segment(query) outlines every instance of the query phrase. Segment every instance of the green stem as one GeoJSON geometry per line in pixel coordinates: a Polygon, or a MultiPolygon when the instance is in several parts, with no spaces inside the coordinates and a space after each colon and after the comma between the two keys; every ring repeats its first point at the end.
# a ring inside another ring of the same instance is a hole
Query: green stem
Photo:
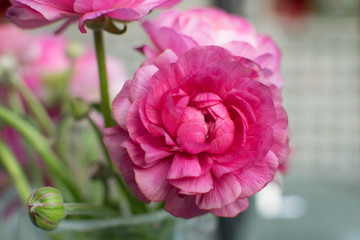
{"type": "Polygon", "coordinates": [[[104,44],[102,31],[95,30],[94,33],[94,37],[97,59],[100,84],[101,98],[101,109],[103,114],[105,125],[105,127],[109,127],[113,126],[113,120],[111,114],[110,101],[109,103],[108,84],[107,75],[106,62],[104,44]]]}
{"type": "Polygon", "coordinates": [[[110,217],[119,216],[119,213],[109,208],[103,206],[90,204],[82,203],[68,203],[64,204],[65,208],[66,216],[74,215],[79,216],[79,215],[84,216],[105,217],[110,217]]]}
{"type": "Polygon", "coordinates": [[[36,128],[35,128],[25,120],[15,113],[7,109],[0,105],[0,119],[5,123],[11,126],[17,130],[36,150],[40,155],[53,175],[57,178],[59,184],[64,183],[77,201],[81,201],[82,199],[78,190],[72,180],[72,178],[67,169],[60,160],[53,152],[49,143],[47,139],[41,135],[36,128]]]}
{"type": "Polygon", "coordinates": [[[7,76],[15,89],[17,89],[24,98],[31,112],[40,124],[43,129],[46,133],[46,134],[50,136],[54,134],[55,132],[55,127],[50,117],[44,107],[36,97],[33,92],[29,89],[27,85],[23,83],[22,79],[13,71],[8,71],[7,76]]]}
{"type": "Polygon", "coordinates": [[[20,84],[16,84],[16,87],[24,98],[30,110],[34,116],[40,124],[43,129],[48,136],[52,136],[55,132],[55,127],[50,117],[47,112],[39,101],[34,95],[28,88],[26,85],[22,84],[18,83],[20,84]]]}
{"type": "Polygon", "coordinates": [[[101,145],[101,147],[105,155],[107,162],[111,168],[113,171],[114,169],[114,167],[112,163],[108,152],[104,143],[102,139],[103,139],[103,135],[102,133],[96,124],[90,116],[88,116],[87,119],[89,122],[95,133],[98,138],[101,145]]]}
{"type": "Polygon", "coordinates": [[[71,166],[70,162],[71,158],[69,156],[70,149],[71,143],[69,139],[70,139],[70,134],[72,130],[73,120],[74,119],[70,116],[65,115],[61,120],[59,124],[58,123],[56,141],[54,145],[55,149],[59,156],[64,162],[64,164],[68,166],[67,167],[71,166]]]}
{"type": "Polygon", "coordinates": [[[20,95],[18,91],[13,87],[9,89],[10,95],[9,93],[8,100],[8,106],[15,111],[21,115],[25,115],[25,112],[24,105],[22,102],[21,96],[20,95]]]}
{"type": "Polygon", "coordinates": [[[137,226],[145,224],[153,224],[164,220],[173,217],[164,211],[159,211],[154,213],[146,214],[136,215],[132,217],[125,217],[109,218],[101,219],[79,220],[65,220],[60,223],[59,230],[62,231],[83,231],[102,230],[110,228],[125,226],[137,226]]]}
{"type": "Polygon", "coordinates": [[[26,203],[29,196],[31,192],[31,188],[23,171],[22,168],[14,155],[1,139],[0,140],[0,160],[5,168],[8,174],[10,175],[14,182],[16,188],[23,202],[26,203]]]}
{"type": "Polygon", "coordinates": [[[116,169],[111,161],[109,154],[103,141],[102,142],[103,135],[100,130],[95,123],[90,117],[88,117],[88,121],[89,121],[91,125],[99,139],[108,164],[113,172],[116,182],[119,184],[121,193],[125,195],[128,202],[128,204],[126,204],[131,206],[131,208],[132,212],[136,214],[138,213],[142,213],[147,212],[146,204],[138,200],[124,182],[124,180],[117,174],[120,174],[118,170],[116,169]]]}

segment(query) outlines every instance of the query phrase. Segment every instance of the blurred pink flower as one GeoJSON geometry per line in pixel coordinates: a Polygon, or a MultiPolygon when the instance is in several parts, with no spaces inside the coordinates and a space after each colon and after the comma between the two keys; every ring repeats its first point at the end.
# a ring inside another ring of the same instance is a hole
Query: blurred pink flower
{"type": "Polygon", "coordinates": [[[146,202],[152,201],[159,202],[165,201],[165,210],[178,217],[189,218],[210,212],[219,216],[232,217],[248,208],[248,198],[260,190],[273,179],[279,163],[274,140],[281,125],[288,125],[285,111],[272,94],[271,86],[265,85],[263,73],[257,64],[245,58],[234,56],[221,47],[207,46],[194,48],[178,57],[173,51],[167,50],[153,60],[153,64],[144,65],[136,71],[134,78],[126,83],[113,102],[113,113],[119,127],[105,129],[104,140],[113,162],[122,172],[127,183],[139,199],[146,202]],[[284,113],[279,117],[278,112],[284,113]]]}
{"type": "Polygon", "coordinates": [[[21,63],[23,63],[31,60],[33,51],[29,50],[29,46],[32,42],[32,39],[26,32],[19,28],[11,24],[0,24],[0,55],[4,55],[6,54],[14,57],[21,63]]]}
{"type": "MultiPolygon", "coordinates": [[[[96,56],[94,51],[88,49],[85,53],[76,60],[73,66],[74,67],[72,76],[71,81],[71,92],[72,96],[79,98],[92,103],[100,102],[100,87],[98,77],[98,70],[96,56]],[[89,79],[93,79],[93,84],[89,84],[89,79]]],[[[108,55],[107,60],[107,70],[109,86],[109,94],[112,101],[120,90],[128,78],[127,72],[123,64],[117,59],[108,55]]]]}
{"type": "Polygon", "coordinates": [[[80,31],[85,34],[86,30],[84,25],[87,20],[92,20],[104,16],[126,22],[131,21],[139,21],[149,13],[151,9],[162,8],[167,8],[172,6],[181,1],[179,0],[109,0],[105,1],[89,0],[45,0],[41,1],[31,0],[11,0],[13,5],[8,11],[7,16],[16,24],[24,28],[30,28],[39,27],[62,19],[66,19],[65,25],[71,22],[78,21],[80,31]]]}
{"type": "Polygon", "coordinates": [[[274,84],[280,89],[283,84],[283,80],[280,74],[280,68],[281,52],[273,41],[269,36],[258,34],[250,23],[242,17],[229,14],[219,9],[213,8],[202,8],[198,9],[194,9],[182,12],[175,10],[166,11],[160,15],[157,19],[144,21],[143,25],[155,47],[146,45],[141,49],[148,58],[152,59],[166,49],[170,49],[179,56],[193,47],[200,46],[214,45],[223,47],[231,52],[232,54],[250,59],[260,65],[267,80],[274,84]]]}
{"type": "MultiPolygon", "coordinates": [[[[97,65],[95,51],[88,47],[79,45],[80,55],[73,59],[68,54],[70,41],[62,36],[54,35],[31,35],[15,26],[10,24],[0,25],[0,56],[8,55],[16,59],[18,65],[16,69],[17,73],[25,83],[35,94],[44,103],[48,102],[54,90],[51,81],[60,81],[65,79],[58,78],[59,74],[70,77],[69,82],[69,91],[72,98],[81,98],[86,101],[92,103],[100,101],[100,95],[97,65]]],[[[110,88],[110,95],[112,100],[120,90],[124,83],[129,78],[122,62],[113,57],[109,56],[107,60],[108,79],[110,88]]]]}
{"type": "MultiPolygon", "coordinates": [[[[49,86],[51,85],[51,79],[62,74],[65,74],[70,71],[71,65],[72,63],[66,52],[69,42],[66,38],[55,35],[31,35],[32,42],[25,50],[31,53],[32,57],[29,61],[19,66],[19,75],[26,84],[44,103],[51,99],[54,92],[49,86]]],[[[61,79],[54,79],[58,81],[61,79]]]]}
{"type": "MultiPolygon", "coordinates": [[[[58,121],[61,119],[60,112],[60,106],[61,102],[57,91],[59,91],[58,86],[65,86],[68,82],[67,93],[73,98],[80,98],[89,103],[97,103],[100,99],[100,88],[97,69],[97,64],[94,50],[84,46],[78,46],[84,51],[79,51],[79,56],[70,58],[68,51],[70,42],[65,38],[61,36],[47,35],[31,35],[15,26],[8,24],[0,25],[0,58],[7,56],[14,59],[16,64],[13,71],[35,95],[44,105],[54,121],[58,121]]],[[[114,98],[128,78],[125,68],[121,61],[112,57],[107,57],[107,64],[109,86],[112,92],[111,97],[114,98]]],[[[16,131],[9,127],[0,126],[0,136],[11,148],[23,166],[27,165],[27,156],[24,147],[24,143],[21,137],[16,131]]],[[[9,91],[7,83],[0,81],[0,104],[8,106],[9,91]]],[[[100,127],[103,126],[102,119],[94,112],[90,112],[91,116],[100,127]]],[[[25,110],[28,109],[25,100],[21,99],[25,110]]],[[[0,69],[2,63],[0,60],[0,69]]]]}

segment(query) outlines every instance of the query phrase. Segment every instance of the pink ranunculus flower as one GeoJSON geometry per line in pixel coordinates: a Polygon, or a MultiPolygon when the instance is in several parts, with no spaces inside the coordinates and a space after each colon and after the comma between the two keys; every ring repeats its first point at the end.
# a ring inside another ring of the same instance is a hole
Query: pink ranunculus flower
{"type": "MultiPolygon", "coordinates": [[[[154,45],[150,46],[146,45],[140,50],[149,58],[148,63],[165,50],[170,49],[178,55],[180,55],[192,48],[198,46],[215,45],[224,47],[234,55],[248,58],[257,63],[261,67],[265,77],[263,83],[276,86],[271,88],[272,92],[276,99],[276,105],[281,105],[282,100],[280,93],[283,83],[283,79],[280,73],[280,68],[281,52],[271,38],[264,35],[258,34],[250,23],[242,17],[229,14],[221,10],[213,8],[202,8],[182,12],[174,10],[162,13],[156,20],[148,20],[143,23],[144,28],[148,33],[154,45]]],[[[282,124],[278,124],[276,130],[274,147],[280,162],[279,170],[285,170],[286,161],[289,157],[289,132],[287,128],[287,117],[286,113],[279,109],[278,115],[284,115],[282,124]]]]}
{"type": "Polygon", "coordinates": [[[126,22],[131,21],[139,21],[149,13],[152,9],[161,8],[167,8],[177,4],[181,0],[109,0],[105,1],[91,0],[44,0],[40,1],[34,0],[11,0],[13,5],[8,11],[7,15],[13,22],[22,27],[29,28],[39,27],[60,20],[66,20],[65,25],[74,21],[78,21],[80,31],[83,33],[87,32],[84,26],[86,21],[95,19],[104,16],[126,22]]]}
{"type": "Polygon", "coordinates": [[[190,218],[210,212],[219,216],[232,217],[248,208],[248,198],[260,190],[273,179],[279,163],[275,144],[276,134],[287,122],[285,111],[272,94],[271,86],[264,84],[264,77],[260,67],[255,63],[245,58],[235,56],[223,48],[214,46],[206,46],[193,48],[179,57],[169,49],[154,59],[151,64],[144,65],[136,71],[134,78],[126,83],[113,102],[113,114],[119,126],[105,129],[104,140],[113,162],[122,172],[125,179],[136,196],[143,201],[165,202],[165,210],[178,217],[190,218]]]}
{"type": "Polygon", "coordinates": [[[280,89],[283,84],[283,80],[280,74],[280,68],[281,52],[270,37],[257,33],[251,24],[245,19],[239,16],[229,14],[219,9],[213,8],[202,8],[198,9],[194,9],[182,12],[176,10],[172,10],[164,12],[155,20],[148,20],[143,23],[144,28],[148,34],[154,46],[145,45],[141,50],[150,60],[167,49],[170,49],[178,55],[180,55],[192,48],[198,46],[214,45],[223,47],[230,51],[232,54],[250,59],[260,65],[267,80],[274,84],[280,89]]]}

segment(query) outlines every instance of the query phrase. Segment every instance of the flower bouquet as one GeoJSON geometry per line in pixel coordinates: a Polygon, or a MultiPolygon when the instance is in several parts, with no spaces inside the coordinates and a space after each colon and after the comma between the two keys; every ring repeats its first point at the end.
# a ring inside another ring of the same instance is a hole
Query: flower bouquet
{"type": "Polygon", "coordinates": [[[188,219],[209,213],[222,217],[234,217],[248,208],[248,199],[272,181],[277,171],[284,171],[289,153],[289,141],[287,115],[282,105],[281,91],[283,82],[280,72],[280,51],[270,37],[259,34],[247,20],[215,8],[202,8],[185,11],[167,10],[154,19],[145,21],[141,24],[152,42],[136,49],[146,57],[129,81],[124,65],[112,56],[105,56],[103,32],[121,35],[125,33],[129,22],[142,20],[152,9],[168,9],[180,0],[118,0],[104,1],[82,0],[12,0],[6,16],[15,24],[23,28],[40,27],[59,20],[63,23],[55,35],[31,35],[10,24],[0,25],[0,176],[1,190],[13,184],[21,200],[27,205],[30,219],[37,227],[49,231],[55,230],[54,238],[89,231],[92,238],[113,236],[117,239],[171,239],[175,217],[188,219]],[[80,33],[93,32],[95,49],[67,40],[59,34],[71,23],[78,23],[80,33]]]}

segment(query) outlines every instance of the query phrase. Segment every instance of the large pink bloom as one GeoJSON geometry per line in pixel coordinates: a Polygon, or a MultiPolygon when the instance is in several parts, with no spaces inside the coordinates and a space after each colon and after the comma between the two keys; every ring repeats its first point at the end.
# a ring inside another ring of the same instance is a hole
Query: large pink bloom
{"type": "Polygon", "coordinates": [[[272,94],[271,86],[267,85],[262,72],[257,64],[245,58],[234,56],[223,48],[212,46],[194,48],[179,57],[169,49],[154,60],[152,64],[144,65],[136,71],[134,79],[127,82],[113,102],[113,113],[119,127],[105,129],[104,141],[114,163],[122,172],[128,184],[138,198],[144,201],[165,202],[165,210],[178,217],[190,218],[209,212],[219,216],[233,217],[248,207],[248,198],[260,190],[273,179],[279,162],[276,151],[275,134],[280,125],[287,125],[286,113],[272,94]]]}
{"type": "Polygon", "coordinates": [[[123,21],[139,21],[148,14],[150,10],[157,8],[165,8],[173,6],[181,0],[107,0],[107,1],[91,0],[11,0],[13,5],[9,10],[7,14],[10,19],[19,26],[26,28],[30,28],[39,27],[63,19],[67,20],[66,21],[65,25],[71,22],[79,20],[79,30],[84,33],[86,32],[84,25],[87,20],[96,19],[103,16],[123,21]]]}
{"type": "Polygon", "coordinates": [[[198,46],[214,45],[224,47],[235,55],[250,59],[260,65],[264,73],[265,77],[279,88],[284,84],[280,72],[280,62],[281,54],[277,46],[269,36],[258,34],[250,23],[242,17],[229,14],[221,10],[213,8],[203,8],[199,9],[194,9],[182,12],[173,10],[162,13],[156,20],[146,20],[143,25],[155,47],[146,46],[142,49],[145,55],[151,59],[167,49],[172,49],[178,56],[192,48],[198,46]]]}

